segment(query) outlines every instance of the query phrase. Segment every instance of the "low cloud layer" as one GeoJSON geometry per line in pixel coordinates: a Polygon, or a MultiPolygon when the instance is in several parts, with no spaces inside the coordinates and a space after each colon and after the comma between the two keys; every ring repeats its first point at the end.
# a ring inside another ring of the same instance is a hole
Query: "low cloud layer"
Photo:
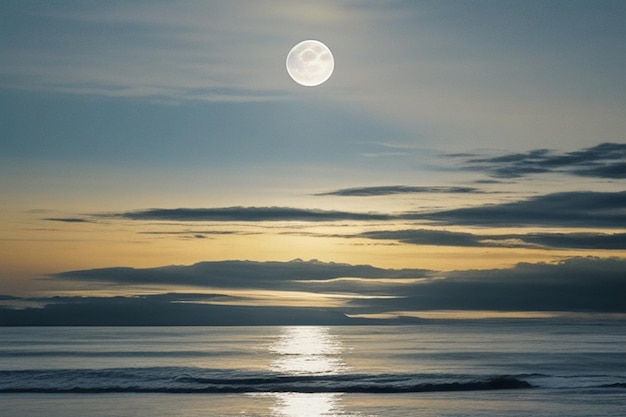
{"type": "Polygon", "coordinates": [[[204,287],[229,289],[280,290],[302,290],[307,287],[302,283],[309,281],[330,280],[342,277],[381,278],[413,278],[426,276],[429,271],[417,269],[384,269],[366,265],[353,265],[340,263],[295,260],[288,262],[225,261],[203,262],[188,266],[170,266],[144,269],[130,268],[107,268],[65,272],[54,276],[64,280],[106,282],[134,285],[140,284],[189,285],[204,287]]]}
{"type": "Polygon", "coordinates": [[[451,272],[443,279],[433,280],[423,285],[416,285],[403,291],[405,297],[392,300],[373,300],[368,308],[372,309],[372,304],[377,304],[381,309],[394,308],[401,310],[475,310],[518,311],[561,311],[626,313],[626,302],[622,295],[626,290],[626,260],[616,258],[602,259],[589,257],[568,259],[555,264],[537,263],[538,264],[521,263],[511,269],[477,270],[451,272]]]}
{"type": "Polygon", "coordinates": [[[101,325],[116,326],[141,325],[145,326],[156,325],[295,325],[368,323],[366,320],[351,320],[339,311],[330,309],[275,307],[258,307],[234,305],[211,305],[201,301],[210,301],[211,297],[204,295],[182,294],[161,294],[161,295],[130,297],[92,297],[54,298],[46,300],[48,304],[43,308],[12,309],[0,307],[0,325],[101,325]]]}
{"type": "Polygon", "coordinates": [[[54,279],[71,280],[92,286],[97,283],[133,286],[144,284],[194,285],[219,289],[217,294],[177,294],[167,293],[148,296],[122,297],[62,297],[7,300],[14,302],[36,302],[46,305],[42,308],[0,308],[0,325],[91,324],[127,325],[140,324],[203,324],[207,325],[300,324],[362,324],[367,322],[348,319],[346,315],[375,314],[396,311],[465,310],[514,312],[519,311],[541,311],[591,313],[626,313],[626,258],[609,258],[577,257],[554,263],[522,263],[507,269],[453,271],[448,273],[434,271],[382,269],[367,265],[351,265],[313,261],[269,262],[234,261],[224,262],[205,262],[189,266],[177,266],[145,269],[113,268],[69,272],[56,275],[54,279]],[[263,305],[245,305],[245,298],[228,295],[227,289],[244,289],[262,291],[293,291],[342,296],[346,301],[340,306],[286,307],[270,300],[263,305]]]}

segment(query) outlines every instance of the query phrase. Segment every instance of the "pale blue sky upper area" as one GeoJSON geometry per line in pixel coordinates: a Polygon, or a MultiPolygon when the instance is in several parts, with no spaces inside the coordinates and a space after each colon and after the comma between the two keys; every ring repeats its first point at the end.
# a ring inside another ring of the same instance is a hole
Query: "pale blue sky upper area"
{"type": "Polygon", "coordinates": [[[281,102],[313,100],[326,108],[329,101],[403,127],[416,134],[415,140],[431,143],[443,138],[458,146],[468,139],[459,136],[484,137],[488,145],[519,140],[518,134],[527,134],[531,148],[535,142],[559,144],[570,139],[576,147],[597,140],[611,140],[625,125],[620,121],[625,102],[626,32],[624,25],[626,6],[622,1],[569,1],[336,2],[234,1],[222,2],[101,2],[70,1],[50,3],[15,1],[3,2],[0,46],[3,58],[0,83],[4,87],[38,91],[121,97],[185,104],[191,101],[264,101],[281,102]],[[284,57],[291,46],[303,38],[320,38],[332,48],[337,61],[336,72],[327,85],[307,92],[290,81],[284,69],[284,57]],[[588,116],[584,127],[579,119],[582,113],[588,116]]]}
{"type": "Polygon", "coordinates": [[[0,11],[0,153],[7,166],[28,161],[71,164],[92,163],[128,169],[187,169],[192,166],[228,167],[222,174],[287,166],[345,167],[356,180],[361,172],[362,183],[350,180],[338,186],[361,185],[372,178],[385,182],[380,172],[389,172],[389,182],[406,176],[407,170],[429,169],[422,159],[433,151],[458,152],[487,148],[514,152],[546,147],[568,152],[606,142],[622,142],[626,124],[626,4],[622,1],[331,1],[303,2],[259,1],[126,2],[70,1],[53,2],[3,1],[0,11]],[[291,81],[285,70],[285,56],[292,45],[309,37],[327,42],[336,59],[335,73],[327,83],[317,88],[302,88],[291,81]]]}

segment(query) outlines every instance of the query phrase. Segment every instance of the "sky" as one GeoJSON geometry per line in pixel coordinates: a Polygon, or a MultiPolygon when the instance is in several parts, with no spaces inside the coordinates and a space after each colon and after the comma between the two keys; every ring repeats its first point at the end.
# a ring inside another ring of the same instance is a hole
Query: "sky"
{"type": "Polygon", "coordinates": [[[620,0],[323,1],[69,1],[42,2],[5,0],[0,5],[0,324],[330,324],[411,322],[428,318],[623,317],[626,312],[626,50],[626,3],[620,0]],[[318,87],[304,87],[290,79],[284,63],[291,47],[305,39],[320,40],[331,49],[336,63],[330,79],[318,87]]]}

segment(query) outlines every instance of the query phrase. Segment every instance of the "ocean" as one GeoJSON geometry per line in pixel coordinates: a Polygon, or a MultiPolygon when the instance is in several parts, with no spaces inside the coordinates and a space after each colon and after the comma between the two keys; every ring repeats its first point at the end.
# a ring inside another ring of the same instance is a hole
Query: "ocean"
{"type": "Polygon", "coordinates": [[[186,327],[0,327],[0,415],[10,417],[57,417],[112,416],[122,417],[211,416],[307,417],[328,416],[465,416],[615,416],[626,416],[626,326],[623,321],[581,320],[559,321],[538,319],[534,320],[427,322],[423,325],[389,326],[186,327]]]}

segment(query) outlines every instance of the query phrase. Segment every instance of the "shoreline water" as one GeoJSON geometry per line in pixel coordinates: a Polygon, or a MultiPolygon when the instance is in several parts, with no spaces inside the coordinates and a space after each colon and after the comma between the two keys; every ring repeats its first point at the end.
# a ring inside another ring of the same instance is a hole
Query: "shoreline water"
{"type": "Polygon", "coordinates": [[[44,412],[49,417],[110,416],[257,416],[261,417],[376,416],[549,416],[622,417],[626,396],[626,327],[614,321],[561,324],[545,321],[518,323],[473,322],[466,325],[376,326],[164,327],[71,327],[7,328],[0,335],[0,416],[33,417],[44,412]]]}
{"type": "Polygon", "coordinates": [[[263,417],[320,417],[324,416],[395,417],[488,416],[535,417],[622,417],[625,394],[617,390],[581,396],[578,391],[546,390],[541,391],[529,389],[510,395],[510,391],[471,392],[451,393],[381,394],[375,396],[364,394],[232,394],[228,395],[150,394],[22,394],[0,395],[0,414],[15,417],[39,417],[43,415],[50,417],[103,417],[107,416],[126,417],[158,416],[163,417],[205,417],[209,416],[232,417],[236,416],[263,417]]]}

